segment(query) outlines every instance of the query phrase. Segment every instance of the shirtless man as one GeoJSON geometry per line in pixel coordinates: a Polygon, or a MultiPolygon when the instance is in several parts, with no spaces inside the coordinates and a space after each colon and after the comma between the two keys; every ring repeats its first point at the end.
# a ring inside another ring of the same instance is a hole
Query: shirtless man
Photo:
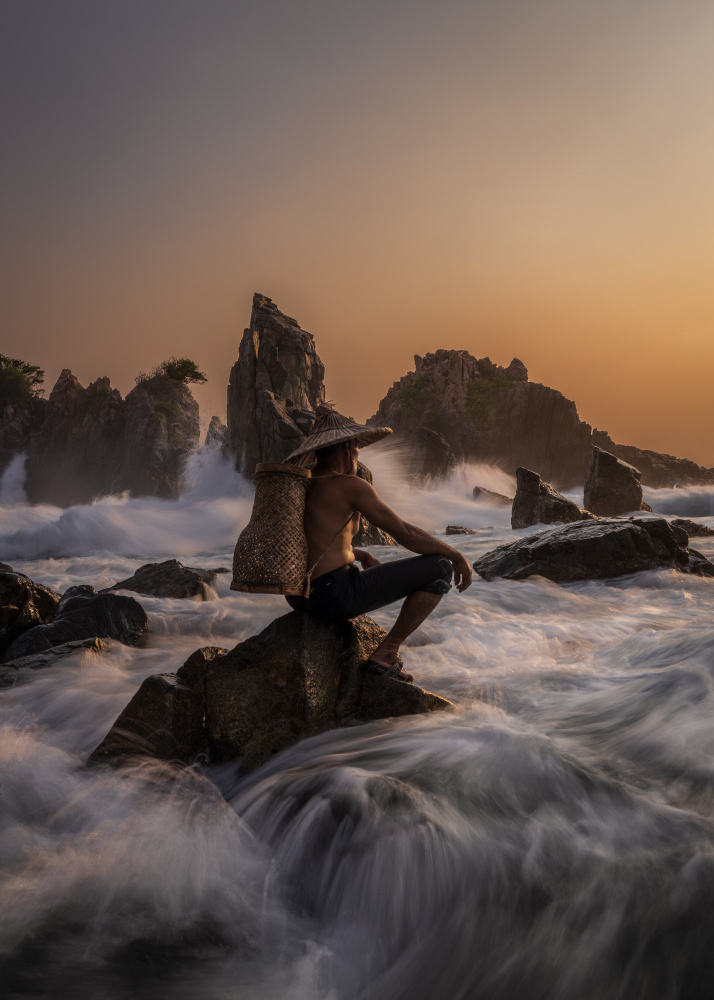
{"type": "Polygon", "coordinates": [[[370,484],[356,475],[359,450],[355,440],[347,440],[315,451],[316,460],[306,501],[305,526],[309,549],[308,566],[313,567],[309,597],[286,597],[293,609],[321,614],[336,620],[346,620],[372,611],[401,599],[405,599],[395,624],[367,662],[367,669],[408,681],[414,678],[403,669],[399,656],[400,646],[430,614],[451,586],[452,574],[457,588],[461,593],[471,585],[471,567],[460,552],[417,527],[406,522],[383,502],[370,484]],[[397,542],[419,556],[382,564],[368,552],[352,548],[352,540],[359,528],[360,514],[395,538],[397,542]],[[355,562],[361,563],[362,571],[357,569],[355,562]]]}

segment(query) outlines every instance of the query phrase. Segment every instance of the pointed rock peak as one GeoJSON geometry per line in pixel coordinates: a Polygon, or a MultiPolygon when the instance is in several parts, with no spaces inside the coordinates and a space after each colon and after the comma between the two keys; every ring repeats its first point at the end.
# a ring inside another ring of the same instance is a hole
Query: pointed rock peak
{"type": "Polygon", "coordinates": [[[52,394],[69,390],[75,387],[83,388],[82,387],[78,380],[73,374],[70,369],[66,368],[61,371],[61,373],[52,390],[52,394]]]}
{"type": "Polygon", "coordinates": [[[250,330],[258,330],[265,326],[266,320],[269,318],[273,323],[277,322],[286,325],[294,326],[300,329],[298,321],[281,312],[272,300],[258,292],[254,292],[250,324],[250,330]]]}
{"type": "Polygon", "coordinates": [[[509,376],[516,381],[528,381],[528,372],[526,366],[517,358],[513,358],[506,371],[509,376]]]}

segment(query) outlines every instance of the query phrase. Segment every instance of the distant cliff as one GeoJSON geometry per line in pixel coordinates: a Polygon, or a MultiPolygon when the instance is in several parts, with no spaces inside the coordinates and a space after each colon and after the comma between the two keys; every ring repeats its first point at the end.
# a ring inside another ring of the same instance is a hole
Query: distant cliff
{"type": "Polygon", "coordinates": [[[280,462],[296,447],[312,427],[316,406],[325,399],[324,368],[317,354],[313,336],[300,328],[297,321],[283,314],[268,297],[255,293],[249,328],[245,329],[240,345],[238,359],[231,370],[227,404],[228,444],[235,456],[237,470],[249,476],[253,475],[256,464],[260,462],[280,462]]]}
{"type": "Polygon", "coordinates": [[[426,430],[438,433],[458,459],[493,462],[513,474],[518,467],[530,468],[561,489],[581,485],[585,480],[592,442],[641,470],[643,484],[653,486],[714,482],[714,469],[705,469],[690,461],[614,444],[606,433],[595,430],[579,418],[575,403],[550,387],[528,381],[527,368],[516,358],[506,369],[493,364],[488,358],[477,359],[466,351],[438,350],[423,357],[415,356],[415,369],[393,384],[368,423],[390,426],[413,451],[419,451],[426,430]]]}
{"type": "Polygon", "coordinates": [[[187,386],[164,375],[157,375],[140,382],[123,400],[118,390],[112,388],[108,378],[100,378],[84,388],[69,369],[63,369],[47,401],[41,425],[27,438],[26,489],[30,502],[45,502],[63,506],[90,501],[99,496],[128,491],[135,495],[149,495],[176,500],[180,493],[183,464],[187,455],[199,444],[198,404],[187,386]]]}

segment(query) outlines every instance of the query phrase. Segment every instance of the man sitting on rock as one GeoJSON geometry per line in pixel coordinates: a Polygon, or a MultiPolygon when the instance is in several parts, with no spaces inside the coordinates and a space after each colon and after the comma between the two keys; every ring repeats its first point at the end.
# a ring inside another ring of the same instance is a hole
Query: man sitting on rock
{"type": "Polygon", "coordinates": [[[404,670],[399,655],[400,646],[430,614],[450,587],[453,574],[460,593],[471,585],[471,567],[460,552],[419,528],[406,522],[381,500],[371,484],[356,475],[359,449],[392,433],[390,429],[359,425],[326,406],[320,406],[312,433],[288,459],[296,464],[312,466],[312,476],[306,502],[305,529],[308,542],[308,597],[286,597],[292,608],[340,620],[354,618],[405,598],[395,624],[364,666],[375,672],[411,682],[414,678],[404,670]],[[383,564],[368,552],[352,548],[352,540],[359,529],[360,514],[395,538],[399,544],[420,555],[383,564]],[[361,572],[354,563],[361,563],[361,572]]]}

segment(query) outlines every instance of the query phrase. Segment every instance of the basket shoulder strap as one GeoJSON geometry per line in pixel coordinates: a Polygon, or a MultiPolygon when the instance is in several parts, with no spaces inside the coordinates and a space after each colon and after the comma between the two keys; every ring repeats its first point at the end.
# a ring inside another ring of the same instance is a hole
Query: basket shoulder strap
{"type": "Polygon", "coordinates": [[[334,536],[328,545],[320,555],[311,568],[307,571],[305,586],[303,593],[303,597],[309,597],[312,574],[317,566],[334,544],[357,512],[354,508],[342,526],[334,536]]]}

